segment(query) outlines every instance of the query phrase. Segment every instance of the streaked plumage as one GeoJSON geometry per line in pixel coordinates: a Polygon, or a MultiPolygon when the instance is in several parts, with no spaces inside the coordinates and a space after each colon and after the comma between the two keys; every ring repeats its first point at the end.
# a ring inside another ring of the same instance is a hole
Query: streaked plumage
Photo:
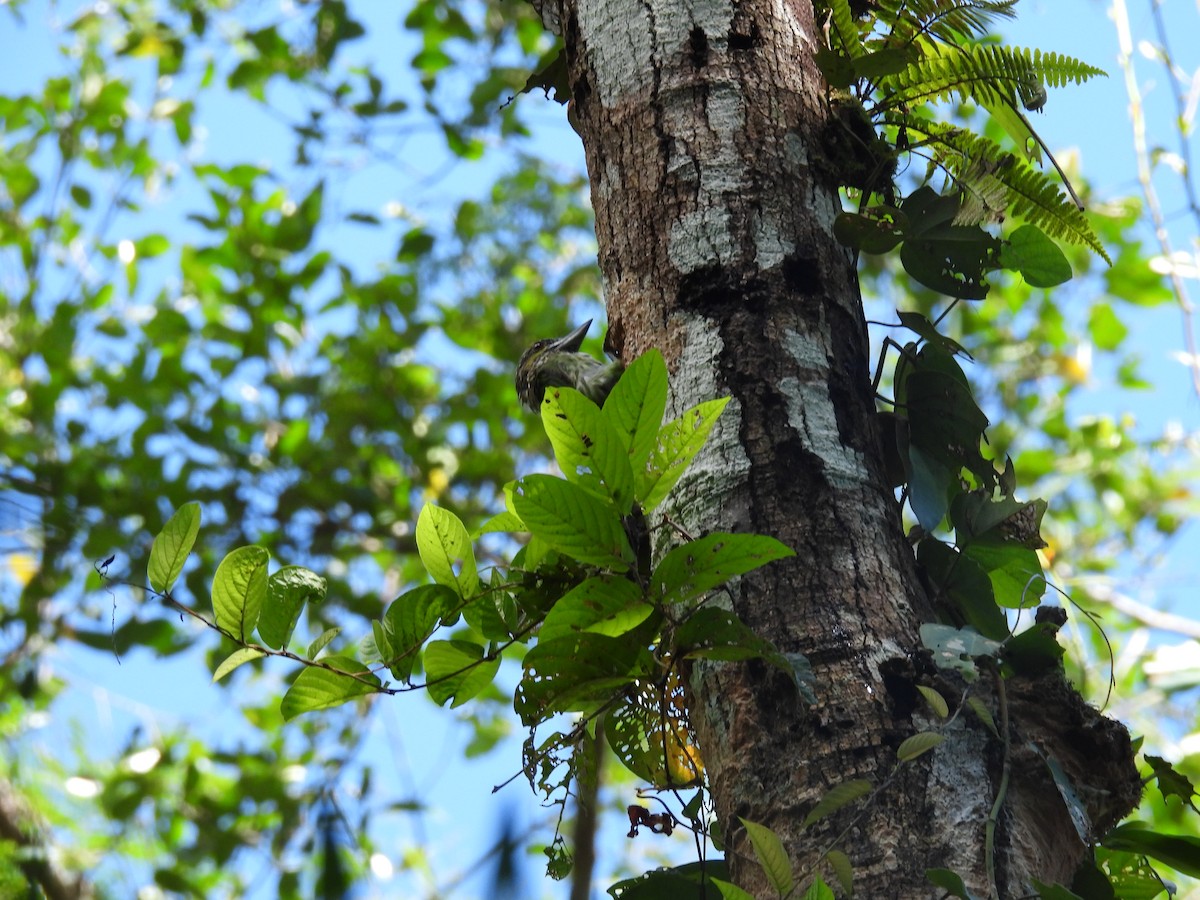
{"type": "Polygon", "coordinates": [[[520,400],[531,411],[538,413],[546,389],[550,387],[571,387],[601,406],[625,368],[620,361],[602,362],[579,350],[591,324],[589,320],[562,338],[538,340],[524,352],[518,364],[516,375],[516,388],[520,400]]]}

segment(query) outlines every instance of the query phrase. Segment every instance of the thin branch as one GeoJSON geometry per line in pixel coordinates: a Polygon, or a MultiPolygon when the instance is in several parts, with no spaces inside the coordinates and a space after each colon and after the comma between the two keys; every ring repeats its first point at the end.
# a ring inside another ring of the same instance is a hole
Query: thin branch
{"type": "Polygon", "coordinates": [[[1194,324],[1194,308],[1182,277],[1173,261],[1173,248],[1158,195],[1153,183],[1153,172],[1147,140],[1145,110],[1133,63],[1133,45],[1126,0],[1113,0],[1112,16],[1117,32],[1119,46],[1118,63],[1122,69],[1128,98],[1138,176],[1160,252],[1166,265],[1166,273],[1181,311],[1186,360],[1190,372],[1194,392],[1200,398],[1200,354],[1197,349],[1194,324]]]}

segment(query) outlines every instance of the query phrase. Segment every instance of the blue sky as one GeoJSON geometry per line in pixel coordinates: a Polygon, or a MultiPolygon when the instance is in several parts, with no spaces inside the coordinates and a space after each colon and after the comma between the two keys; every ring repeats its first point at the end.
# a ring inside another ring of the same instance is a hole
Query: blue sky
{"type": "MultiPolygon", "coordinates": [[[[426,839],[439,865],[439,882],[456,866],[468,866],[495,838],[495,822],[510,808],[522,824],[545,816],[521,778],[496,796],[490,790],[520,768],[520,734],[474,762],[461,758],[471,727],[418,696],[379,701],[371,722],[367,754],[395,777],[394,799],[418,795],[445,812],[429,814],[419,828],[409,817],[398,817],[381,840],[397,862],[407,847],[426,839]]],[[[1055,92],[1034,124],[1057,154],[1077,147],[1085,175],[1109,198],[1137,192],[1126,95],[1116,58],[1117,43],[1107,4],[1085,0],[1025,0],[1018,6],[1019,20],[1004,29],[1009,43],[1074,55],[1108,70],[1111,77],[1055,92]]],[[[225,694],[210,687],[200,654],[164,662],[130,656],[119,666],[109,654],[73,650],[55,661],[74,685],[55,706],[55,719],[34,737],[43,747],[62,738],[68,721],[82,721],[92,747],[114,753],[134,725],[186,725],[211,734],[236,734],[242,727],[225,694]]],[[[1159,434],[1171,420],[1195,431],[1200,407],[1182,366],[1171,355],[1182,348],[1179,310],[1168,306],[1140,312],[1130,324],[1155,390],[1123,402],[1100,372],[1077,412],[1104,411],[1136,405],[1142,434],[1159,434]]],[[[449,212],[455,200],[489,186],[498,165],[493,157],[483,164],[459,166],[451,176],[432,182],[426,175],[441,168],[440,140],[417,137],[401,148],[415,175],[408,180],[366,167],[347,175],[348,205],[379,214],[395,203],[435,221],[449,212]]],[[[253,160],[278,168],[289,163],[290,141],[285,128],[245,100],[223,100],[205,120],[204,154],[217,161],[246,160],[247,135],[253,134],[253,160]]],[[[18,29],[0,9],[0,84],[32,88],[57,66],[47,4],[33,1],[22,8],[27,27],[18,29]]],[[[367,6],[368,38],[345,47],[344,65],[359,59],[390,60],[398,78],[410,53],[397,31],[401,15],[390,3],[367,6]]],[[[1178,610],[1200,618],[1200,600],[1190,587],[1199,577],[1200,539],[1193,527],[1173,548],[1162,577],[1169,579],[1161,595],[1178,610]]],[[[570,167],[582,166],[582,151],[559,106],[533,95],[517,102],[537,108],[536,149],[570,167]]],[[[1181,67],[1194,72],[1200,64],[1200,11],[1177,2],[1167,10],[1181,67]]],[[[1174,135],[1162,128],[1172,113],[1159,62],[1135,57],[1153,127],[1173,149],[1174,135]]],[[[356,265],[372,267],[392,252],[382,235],[377,243],[360,229],[342,228],[337,249],[356,265]]],[[[1182,199],[1164,178],[1164,197],[1179,246],[1195,250],[1193,218],[1177,215],[1182,199]]],[[[167,224],[179,218],[179,208],[195,208],[197,197],[182,186],[166,205],[153,206],[147,214],[167,224]]],[[[627,844],[620,822],[611,822],[602,840],[617,853],[657,848],[666,842],[627,844]]],[[[423,895],[421,880],[398,879],[379,887],[379,896],[423,895]]],[[[1152,35],[1147,2],[1131,10],[1134,35],[1152,35]]],[[[125,223],[133,237],[162,226],[141,219],[125,223]]],[[[483,896],[479,881],[466,881],[455,896],[483,896]]],[[[682,859],[691,851],[686,837],[671,838],[682,859]]],[[[533,858],[526,874],[540,881],[541,861],[533,858]]],[[[547,890],[547,896],[564,896],[560,888],[547,890]]]]}

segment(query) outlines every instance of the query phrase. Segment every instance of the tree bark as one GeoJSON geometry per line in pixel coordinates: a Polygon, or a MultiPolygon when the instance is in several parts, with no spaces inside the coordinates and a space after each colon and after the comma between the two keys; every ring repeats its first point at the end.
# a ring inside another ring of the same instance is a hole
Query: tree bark
{"type": "MultiPolygon", "coordinates": [[[[897,501],[884,475],[868,368],[869,344],[853,258],[831,235],[840,196],[820,141],[828,120],[825,86],[812,58],[823,38],[807,0],[545,0],[543,18],[562,32],[568,57],[574,120],[585,144],[610,321],[609,346],[626,360],[657,346],[669,363],[674,413],[724,394],[733,398],[706,448],[666,505],[672,521],[694,536],[718,529],[775,535],[798,554],[738,582],[731,601],[740,618],[784,652],[803,652],[814,668],[818,703],[808,707],[785,678],[761,665],[697,665],[691,674],[692,710],[734,881],[755,896],[773,896],[737,817],[767,825],[781,837],[798,874],[818,872],[823,851],[834,845],[850,855],[860,896],[931,897],[927,867],[952,868],[979,895],[1020,896],[1033,878],[1066,882],[1086,847],[1047,780],[1044,762],[1030,764],[1033,780],[1014,775],[997,833],[997,872],[992,880],[985,867],[985,825],[1005,769],[1001,746],[975,717],[958,716],[939,749],[896,771],[896,748],[907,736],[937,726],[914,685],[937,677],[917,654],[919,625],[935,619],[904,536],[897,501]],[[831,787],[858,777],[883,785],[879,794],[806,831],[803,818],[831,787]],[[1027,835],[1049,844],[1032,849],[1027,835]]],[[[1124,730],[1105,736],[1119,746],[1124,730]]]]}

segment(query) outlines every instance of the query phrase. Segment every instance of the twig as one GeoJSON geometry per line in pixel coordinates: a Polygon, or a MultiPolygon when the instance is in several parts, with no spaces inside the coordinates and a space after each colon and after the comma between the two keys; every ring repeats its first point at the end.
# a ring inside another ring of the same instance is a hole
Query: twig
{"type": "Polygon", "coordinates": [[[1116,28],[1119,45],[1118,62],[1123,72],[1129,105],[1139,180],[1160,252],[1164,259],[1168,279],[1181,311],[1184,343],[1187,357],[1185,363],[1189,369],[1194,392],[1200,398],[1200,354],[1197,350],[1193,318],[1195,310],[1177,266],[1173,262],[1173,249],[1160,202],[1154,184],[1146,133],[1145,111],[1133,64],[1133,45],[1126,0],[1113,0],[1112,17],[1116,28]]]}

